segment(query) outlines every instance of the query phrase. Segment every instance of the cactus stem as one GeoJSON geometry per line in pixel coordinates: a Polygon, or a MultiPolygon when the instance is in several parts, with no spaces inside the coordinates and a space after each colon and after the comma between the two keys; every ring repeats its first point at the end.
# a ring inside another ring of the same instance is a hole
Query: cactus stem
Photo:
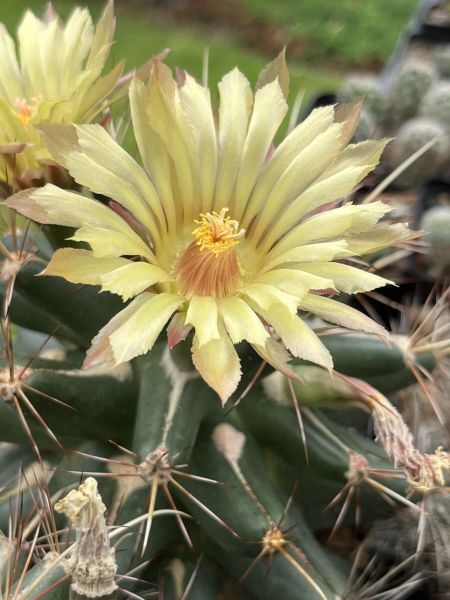
{"type": "Polygon", "coordinates": [[[198,574],[203,561],[203,552],[199,557],[197,561],[194,569],[190,577],[182,596],[180,600],[188,600],[188,599],[196,578],[198,574]]]}
{"type": "Polygon", "coordinates": [[[150,485],[150,492],[148,504],[148,508],[145,513],[146,522],[142,550],[143,555],[148,543],[158,489],[162,488],[163,492],[174,511],[181,532],[188,546],[193,550],[193,546],[186,528],[179,514],[174,500],[169,488],[169,484],[175,487],[218,523],[236,537],[238,536],[225,522],[195,497],[172,476],[188,478],[210,484],[221,485],[221,483],[215,480],[195,475],[179,470],[187,465],[172,465],[172,459],[177,457],[181,452],[175,453],[172,457],[168,457],[168,449],[162,445],[143,459],[125,448],[120,447],[129,456],[140,461],[137,465],[129,461],[101,457],[77,451],[75,453],[103,462],[108,463],[111,473],[69,471],[73,474],[107,477],[119,477],[123,478],[138,477],[150,485]]]}
{"type": "Polygon", "coordinates": [[[228,462],[237,478],[247,493],[261,512],[267,519],[269,523],[271,520],[270,516],[265,508],[258,498],[245,477],[239,465],[239,461],[246,441],[246,436],[231,425],[227,423],[223,423],[215,427],[212,436],[213,441],[216,447],[228,462]]]}
{"type": "Polygon", "coordinates": [[[204,504],[199,500],[178,482],[175,480],[173,480],[173,484],[180,492],[186,496],[207,514],[213,518],[216,522],[226,529],[235,537],[239,539],[238,534],[230,527],[219,517],[204,504]]]}
{"type": "Polygon", "coordinates": [[[304,414],[310,422],[338,447],[346,452],[348,452],[352,449],[348,446],[325,425],[322,422],[314,413],[313,411],[307,408],[303,408],[303,412],[304,414]]]}
{"type": "Polygon", "coordinates": [[[299,548],[293,545],[280,527],[273,522],[270,522],[269,526],[261,541],[262,549],[248,567],[244,573],[239,579],[239,582],[243,582],[251,572],[258,562],[266,556],[269,556],[269,569],[272,562],[273,556],[278,553],[297,570],[308,583],[320,596],[324,600],[328,599],[320,587],[298,561],[286,550],[285,546],[290,547],[295,553],[299,555],[307,565],[308,561],[299,548]]]}

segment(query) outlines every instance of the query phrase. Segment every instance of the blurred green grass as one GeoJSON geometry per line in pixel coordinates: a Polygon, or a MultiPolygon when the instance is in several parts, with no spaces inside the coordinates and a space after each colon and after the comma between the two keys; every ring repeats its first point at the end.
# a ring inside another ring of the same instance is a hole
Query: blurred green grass
{"type": "MultiPolygon", "coordinates": [[[[345,70],[379,62],[388,57],[394,46],[396,39],[417,5],[416,0],[313,0],[239,0],[251,14],[280,24],[297,37],[305,40],[305,58],[289,62],[291,77],[291,96],[301,89],[305,94],[305,103],[311,96],[320,92],[337,90],[345,70]],[[336,62],[342,68],[337,71],[336,62]]],[[[210,28],[174,24],[156,19],[149,8],[131,10],[125,1],[117,6],[117,32],[111,63],[126,57],[126,67],[131,69],[147,61],[149,57],[165,48],[172,49],[166,62],[173,67],[181,67],[197,77],[201,77],[204,50],[207,46],[210,52],[209,69],[209,82],[216,97],[216,86],[222,75],[237,65],[253,84],[269,58],[239,43],[230,34],[210,28]]],[[[45,0],[17,0],[0,3],[0,20],[13,32],[27,8],[41,14],[46,6],[45,0]]],[[[54,0],[54,7],[66,18],[76,4],[87,4],[96,19],[105,3],[101,0],[75,1],[71,0],[54,0]]]]}
{"type": "MultiPolygon", "coordinates": [[[[269,58],[247,48],[225,35],[205,28],[190,26],[178,26],[154,20],[150,11],[140,12],[128,10],[122,6],[117,7],[117,27],[116,40],[112,54],[112,61],[118,61],[125,56],[127,68],[131,69],[144,63],[149,57],[165,48],[172,49],[166,62],[172,67],[179,66],[199,78],[201,77],[204,48],[209,47],[209,83],[214,87],[225,73],[237,65],[253,84],[260,70],[267,64],[269,58]]],[[[322,90],[335,90],[341,81],[340,75],[322,69],[312,68],[297,62],[289,65],[292,78],[291,90],[295,93],[299,88],[304,89],[306,98],[322,90]]],[[[12,33],[15,30],[27,7],[39,14],[43,12],[46,4],[43,0],[17,0],[13,2],[0,2],[0,19],[12,33]]],[[[74,6],[87,4],[95,18],[99,15],[104,2],[74,2],[70,0],[56,0],[53,4],[60,14],[64,17],[70,13],[74,6]]]]}
{"type": "Polygon", "coordinates": [[[280,24],[294,36],[305,42],[304,58],[318,63],[331,59],[349,67],[359,67],[385,61],[391,53],[399,34],[405,26],[419,4],[419,0],[241,0],[241,5],[256,17],[280,24]]]}

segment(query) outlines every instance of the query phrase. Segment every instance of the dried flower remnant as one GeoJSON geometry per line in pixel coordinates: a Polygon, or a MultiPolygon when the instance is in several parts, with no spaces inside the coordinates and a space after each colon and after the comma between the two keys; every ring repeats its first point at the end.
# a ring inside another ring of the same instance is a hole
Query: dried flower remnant
{"type": "Polygon", "coordinates": [[[421,453],[415,446],[411,432],[398,411],[383,395],[374,390],[366,399],[367,403],[371,407],[376,438],[383,446],[388,456],[395,466],[403,469],[410,489],[419,491],[423,493],[446,486],[445,471],[450,470],[450,454],[440,447],[432,454],[421,453]]]}
{"type": "Polygon", "coordinates": [[[76,531],[76,543],[71,560],[72,576],[71,590],[77,594],[90,598],[113,598],[115,593],[118,588],[115,582],[115,576],[117,568],[115,557],[115,550],[111,548],[106,526],[104,515],[106,508],[97,489],[97,481],[90,476],[77,489],[72,491],[55,505],[55,511],[65,514],[76,531]]]}
{"type": "Polygon", "coordinates": [[[245,339],[265,361],[287,376],[297,377],[287,364],[291,354],[332,370],[332,357],[308,324],[297,314],[300,309],[336,324],[384,336],[384,329],[359,312],[329,297],[329,292],[362,293],[390,282],[349,264],[348,260],[412,237],[406,226],[378,223],[391,208],[379,201],[368,205],[338,204],[376,165],[387,141],[371,141],[348,145],[358,114],[337,114],[332,106],[319,108],[292,130],[268,158],[275,134],[287,112],[284,56],[280,56],[265,73],[255,94],[239,69],[228,73],[219,84],[220,108],[216,119],[208,90],[188,75],[174,80],[168,67],[154,59],[148,85],[136,77],[130,85],[131,118],[143,164],[142,168],[97,125],[69,126],[50,125],[43,127],[45,141],[51,152],[79,184],[113,199],[109,207],[83,195],[62,191],[52,185],[14,195],[7,204],[35,221],[77,227],[73,240],[89,244],[90,250],[67,248],[56,251],[44,274],[64,277],[73,283],[97,285],[132,302],[109,322],[94,339],[85,364],[91,366],[104,362],[121,363],[149,351],[168,322],[171,341],[184,339],[191,328],[195,331],[192,348],[193,362],[205,381],[226,401],[235,390],[241,377],[240,361],[234,346],[245,339]]]}

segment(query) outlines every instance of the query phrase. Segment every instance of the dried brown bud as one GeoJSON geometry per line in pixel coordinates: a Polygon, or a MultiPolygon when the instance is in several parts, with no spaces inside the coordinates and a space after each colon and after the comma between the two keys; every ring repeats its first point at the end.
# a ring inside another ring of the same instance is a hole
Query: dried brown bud
{"type": "Polygon", "coordinates": [[[106,509],[97,490],[97,481],[90,476],[77,489],[72,491],[55,505],[55,510],[66,515],[76,531],[76,541],[73,554],[71,558],[72,576],[71,589],[75,597],[100,598],[113,598],[117,588],[115,581],[115,576],[117,568],[114,555],[115,551],[111,548],[106,526],[104,514],[106,509]]]}

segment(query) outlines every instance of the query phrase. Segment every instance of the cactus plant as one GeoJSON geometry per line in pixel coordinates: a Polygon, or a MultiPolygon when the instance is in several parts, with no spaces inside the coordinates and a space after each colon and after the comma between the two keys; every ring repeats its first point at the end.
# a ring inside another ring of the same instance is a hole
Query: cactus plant
{"type": "Polygon", "coordinates": [[[441,77],[446,78],[450,78],[450,45],[446,44],[441,44],[436,47],[433,52],[433,61],[441,77]]]}
{"type": "Polygon", "coordinates": [[[348,144],[357,126],[358,114],[343,115],[330,106],[317,109],[273,150],[272,141],[286,111],[286,69],[283,53],[266,69],[255,94],[238,69],[225,76],[220,85],[221,105],[216,119],[207,89],[182,72],[175,80],[160,58],[152,61],[149,84],[136,77],[130,86],[130,100],[135,134],[143,167],[128,155],[100,125],[46,125],[40,128],[46,148],[80,186],[77,193],[51,185],[18,191],[4,203],[7,225],[0,244],[3,348],[0,376],[0,597],[28,599],[151,597],[157,590],[164,598],[215,598],[226,589],[229,598],[332,600],[358,597],[358,585],[349,592],[350,562],[335,552],[331,543],[340,529],[356,523],[367,532],[374,519],[391,517],[393,501],[417,510],[416,501],[444,485],[450,457],[443,449],[421,454],[396,407],[385,396],[413,384],[421,373],[432,373],[449,348],[432,328],[386,342],[387,333],[383,326],[334,296],[366,293],[390,281],[362,268],[355,258],[415,237],[404,224],[381,221],[390,210],[383,202],[338,204],[378,162],[385,141],[348,144]],[[71,247],[47,225],[71,228],[71,247]],[[344,411],[354,426],[361,415],[366,428],[349,427],[339,420],[344,411]],[[379,442],[366,432],[370,413],[379,442]],[[15,210],[24,216],[19,227],[15,210]]]}
{"type": "Polygon", "coordinates": [[[413,154],[435,139],[435,144],[400,175],[395,182],[399,187],[408,188],[414,187],[426,179],[430,179],[437,175],[447,160],[450,151],[450,147],[445,130],[442,125],[428,118],[418,117],[405,122],[399,131],[390,151],[389,158],[391,169],[399,166],[413,154]]]}
{"type": "Polygon", "coordinates": [[[384,99],[379,84],[378,79],[372,75],[357,74],[346,78],[343,85],[340,89],[338,95],[338,100],[342,102],[351,102],[363,96],[365,107],[378,118],[384,107],[384,99]]]}
{"type": "Polygon", "coordinates": [[[434,267],[440,270],[447,269],[450,265],[450,240],[449,236],[450,230],[450,206],[436,206],[428,210],[423,214],[420,225],[425,232],[429,247],[427,258],[428,262],[434,267]]]}
{"type": "Polygon", "coordinates": [[[422,99],[431,86],[437,78],[433,65],[425,61],[415,59],[411,59],[402,66],[391,86],[388,96],[388,109],[398,116],[401,121],[411,118],[416,114],[422,99]]]}
{"type": "Polygon", "coordinates": [[[420,108],[420,113],[426,117],[440,123],[448,132],[450,128],[450,82],[445,81],[441,81],[431,87],[423,99],[420,108]]]}

